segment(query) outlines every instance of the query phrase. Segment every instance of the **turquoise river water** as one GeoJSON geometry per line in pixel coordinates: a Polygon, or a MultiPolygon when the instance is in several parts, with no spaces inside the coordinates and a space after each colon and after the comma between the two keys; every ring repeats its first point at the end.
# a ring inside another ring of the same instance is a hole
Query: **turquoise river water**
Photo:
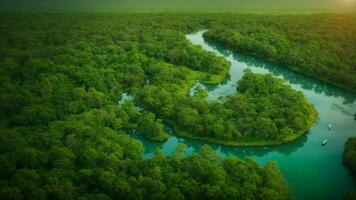
{"type": "MultiPolygon", "coordinates": [[[[251,69],[254,73],[270,73],[287,81],[294,89],[302,91],[310,102],[314,104],[319,114],[319,119],[306,135],[294,142],[288,144],[271,147],[229,147],[208,143],[222,157],[236,156],[241,158],[249,156],[255,159],[258,163],[263,164],[270,160],[276,161],[279,165],[280,169],[288,183],[295,198],[300,200],[309,199],[314,200],[333,199],[341,199],[346,192],[354,187],[351,176],[348,171],[342,164],[342,155],[344,144],[348,137],[352,136],[356,136],[356,122],[352,116],[356,111],[356,94],[349,93],[337,88],[292,71],[286,68],[280,67],[249,56],[233,53],[226,48],[217,44],[209,43],[202,38],[203,30],[195,33],[187,35],[186,38],[195,45],[200,45],[207,51],[212,51],[219,55],[224,57],[231,62],[230,75],[230,79],[218,85],[205,85],[198,82],[191,88],[191,94],[197,85],[201,85],[209,91],[208,99],[216,99],[221,96],[233,95],[236,92],[235,87],[236,82],[243,76],[243,70],[247,68],[251,69]],[[328,139],[328,145],[321,146],[322,141],[328,139]],[[332,124],[332,129],[328,131],[328,124],[332,124]]],[[[136,136],[143,144],[145,147],[144,157],[148,158],[154,155],[155,148],[159,148],[167,155],[171,154],[179,143],[184,143],[187,147],[187,155],[197,150],[203,145],[207,143],[178,137],[172,133],[171,137],[164,143],[156,143],[145,140],[138,136],[136,136]]]]}

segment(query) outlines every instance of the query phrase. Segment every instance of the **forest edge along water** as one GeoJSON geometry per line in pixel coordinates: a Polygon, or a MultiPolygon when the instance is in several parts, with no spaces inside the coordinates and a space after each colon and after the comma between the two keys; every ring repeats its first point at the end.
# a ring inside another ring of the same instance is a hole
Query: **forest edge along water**
{"type": "MultiPolygon", "coordinates": [[[[229,71],[230,77],[222,83],[218,84],[205,84],[198,82],[192,87],[190,94],[199,85],[208,90],[208,95],[207,99],[215,100],[222,96],[232,95],[236,92],[235,85],[242,77],[245,69],[249,69],[256,73],[270,73],[274,76],[285,80],[296,90],[302,91],[308,100],[313,103],[319,114],[319,119],[308,132],[308,133],[291,143],[275,146],[251,147],[232,147],[209,143],[209,144],[217,153],[223,157],[235,156],[241,158],[249,156],[256,160],[258,163],[263,164],[270,160],[275,161],[279,164],[280,169],[288,183],[295,199],[342,199],[343,195],[353,187],[352,177],[342,163],[342,155],[344,144],[348,137],[356,136],[356,122],[352,114],[356,112],[356,94],[350,93],[322,82],[292,71],[281,66],[274,65],[252,57],[232,52],[226,48],[218,44],[205,41],[202,35],[207,30],[202,30],[185,36],[193,44],[202,46],[204,50],[213,52],[224,57],[232,64],[229,71]],[[328,139],[328,145],[321,146],[322,141],[328,139]],[[332,124],[332,129],[328,131],[328,124],[332,124]]],[[[180,137],[174,134],[171,128],[166,127],[171,136],[166,142],[162,143],[151,142],[142,138],[137,134],[134,135],[142,142],[145,147],[144,157],[148,158],[153,156],[156,148],[160,148],[165,155],[170,155],[180,142],[187,145],[186,155],[189,155],[208,142],[180,137]]]]}

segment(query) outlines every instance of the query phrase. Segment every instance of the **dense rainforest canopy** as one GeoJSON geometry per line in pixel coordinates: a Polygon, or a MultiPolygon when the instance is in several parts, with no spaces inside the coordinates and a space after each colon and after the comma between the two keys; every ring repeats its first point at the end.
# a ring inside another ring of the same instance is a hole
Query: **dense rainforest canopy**
{"type": "Polygon", "coordinates": [[[130,92],[138,96],[149,89],[156,95],[162,95],[162,101],[175,102],[173,95],[184,96],[195,81],[220,82],[226,77],[229,66],[228,62],[212,53],[208,53],[187,41],[184,34],[200,27],[206,19],[196,16],[154,15],[54,14],[1,14],[0,21],[1,32],[0,45],[1,84],[0,101],[0,142],[0,199],[215,199],[290,199],[289,190],[275,163],[269,163],[264,167],[249,159],[242,160],[235,158],[220,159],[209,147],[204,147],[198,152],[188,157],[184,157],[184,146],[179,146],[173,156],[167,157],[158,152],[156,156],[146,160],[142,158],[143,145],[127,134],[127,130],[136,130],[149,140],[164,141],[168,136],[163,124],[166,120],[161,116],[170,112],[168,108],[162,109],[162,113],[139,109],[131,100],[118,105],[118,101],[124,92],[130,92]]]}
{"type": "Polygon", "coordinates": [[[223,17],[216,19],[210,27],[209,31],[204,34],[205,38],[211,41],[217,41],[229,47],[235,51],[255,56],[291,69],[350,91],[356,92],[356,58],[355,54],[356,50],[356,14],[334,15],[321,14],[319,15],[292,15],[288,16],[274,15],[250,15],[223,17]]]}
{"type": "MultiPolygon", "coordinates": [[[[127,132],[134,130],[149,140],[163,141],[170,137],[164,125],[171,125],[178,134],[221,143],[234,141],[257,144],[278,143],[292,140],[304,133],[314,122],[317,113],[301,93],[293,90],[283,82],[268,75],[258,75],[248,72],[237,86],[238,94],[215,101],[206,101],[206,90],[198,88],[193,96],[189,97],[189,89],[197,80],[207,83],[218,83],[228,77],[229,63],[224,59],[193,45],[185,38],[185,34],[203,28],[213,29],[223,20],[214,14],[54,14],[0,14],[0,138],[0,196],[4,199],[290,199],[290,192],[275,163],[269,163],[262,167],[250,159],[220,158],[207,146],[190,156],[184,157],[184,146],[179,146],[173,156],[166,156],[157,150],[156,156],[150,159],[142,159],[143,146],[127,132]],[[124,93],[129,93],[134,97],[132,101],[118,102],[124,93]]],[[[224,19],[244,19],[245,15],[226,15],[224,19]]],[[[320,17],[339,18],[339,15],[320,15],[320,17]]],[[[302,18],[303,23],[309,18],[302,18]]]]}

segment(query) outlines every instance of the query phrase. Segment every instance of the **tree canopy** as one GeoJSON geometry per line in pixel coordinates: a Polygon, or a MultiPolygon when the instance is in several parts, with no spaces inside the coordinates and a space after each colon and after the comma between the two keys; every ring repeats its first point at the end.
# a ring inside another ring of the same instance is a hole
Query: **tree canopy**
{"type": "MultiPolygon", "coordinates": [[[[291,194],[276,164],[271,161],[263,166],[250,159],[221,158],[207,146],[190,156],[185,156],[185,146],[179,146],[171,156],[164,155],[158,150],[153,158],[143,159],[144,146],[130,135],[130,131],[136,131],[146,139],[161,142],[170,138],[165,125],[170,125],[177,134],[220,143],[259,144],[276,144],[293,140],[305,132],[315,120],[316,112],[302,93],[293,90],[284,82],[269,75],[254,74],[248,71],[236,87],[237,94],[217,101],[206,101],[206,90],[198,88],[194,96],[189,96],[189,88],[198,81],[205,83],[219,83],[228,77],[229,63],[225,59],[192,44],[185,38],[185,34],[206,27],[212,28],[221,22],[216,14],[161,14],[40,13],[1,13],[0,18],[0,199],[195,199],[291,199],[291,194]],[[133,99],[119,104],[120,96],[131,93],[133,99]]],[[[225,14],[225,19],[229,21],[231,15],[225,14]]]]}

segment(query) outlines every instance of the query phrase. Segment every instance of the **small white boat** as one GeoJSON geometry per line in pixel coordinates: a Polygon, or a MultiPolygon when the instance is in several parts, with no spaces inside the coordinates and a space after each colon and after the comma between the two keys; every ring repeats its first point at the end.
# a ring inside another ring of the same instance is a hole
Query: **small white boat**
{"type": "Polygon", "coordinates": [[[323,146],[327,144],[329,142],[325,139],[322,143],[323,146]]]}
{"type": "Polygon", "coordinates": [[[331,124],[328,124],[328,127],[330,131],[331,129],[331,124]]]}

